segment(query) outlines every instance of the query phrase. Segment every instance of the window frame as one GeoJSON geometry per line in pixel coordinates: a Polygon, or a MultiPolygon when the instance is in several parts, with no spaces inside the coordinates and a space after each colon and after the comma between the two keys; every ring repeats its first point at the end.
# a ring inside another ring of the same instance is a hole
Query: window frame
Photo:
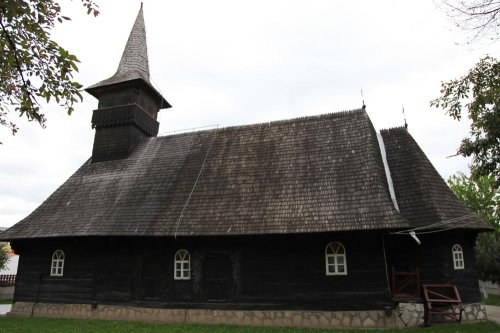
{"type": "Polygon", "coordinates": [[[344,276],[348,274],[347,267],[347,258],[346,249],[342,242],[334,241],[327,244],[325,248],[325,270],[326,276],[344,276]],[[343,272],[339,271],[339,266],[343,266],[343,272]],[[329,258],[332,258],[333,262],[329,263],[329,258]],[[342,258],[342,262],[339,262],[339,258],[342,258]],[[339,253],[339,250],[342,250],[342,253],[339,253]],[[333,270],[329,269],[333,266],[333,270]],[[331,252],[328,250],[331,249],[331,252]]]}
{"type": "Polygon", "coordinates": [[[457,243],[452,246],[452,257],[454,270],[461,270],[465,269],[465,263],[463,249],[461,245],[457,243]]]}
{"type": "Polygon", "coordinates": [[[191,257],[189,252],[185,249],[179,249],[174,256],[174,280],[191,280],[191,257]]]}
{"type": "Polygon", "coordinates": [[[53,252],[51,262],[50,276],[56,277],[60,277],[64,276],[64,274],[65,254],[63,250],[58,249],[53,252]]]}

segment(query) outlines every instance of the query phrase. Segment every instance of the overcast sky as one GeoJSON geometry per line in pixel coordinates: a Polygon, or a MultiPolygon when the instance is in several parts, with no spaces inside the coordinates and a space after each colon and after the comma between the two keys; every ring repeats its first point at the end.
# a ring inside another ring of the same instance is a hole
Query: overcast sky
{"type": "MultiPolygon", "coordinates": [[[[215,1],[146,1],[144,7],[152,82],[173,107],[160,113],[160,133],[183,129],[217,124],[221,126],[249,124],[360,108],[362,104],[362,88],[368,113],[377,130],[404,125],[402,110],[404,105],[409,130],[441,175],[446,178],[458,171],[467,171],[469,161],[461,157],[446,158],[455,153],[460,141],[468,133],[468,123],[452,121],[441,111],[430,108],[429,101],[439,96],[440,82],[461,76],[484,55],[498,56],[499,44],[466,44],[467,36],[452,25],[435,1],[321,1],[317,0],[215,1]]],[[[84,101],[69,118],[57,104],[43,107],[48,119],[46,130],[13,116],[22,129],[13,137],[3,128],[0,132],[0,226],[10,226],[26,216],[62,184],[91,154],[94,133],[90,124],[92,112],[97,106],[97,100],[85,93],[84,101]]],[[[97,0],[101,14],[96,18],[86,15],[80,1],[60,0],[64,14],[73,20],[57,27],[52,37],[81,59],[80,71],[75,78],[86,87],[114,74],[140,5],[138,0],[97,0]]]]}

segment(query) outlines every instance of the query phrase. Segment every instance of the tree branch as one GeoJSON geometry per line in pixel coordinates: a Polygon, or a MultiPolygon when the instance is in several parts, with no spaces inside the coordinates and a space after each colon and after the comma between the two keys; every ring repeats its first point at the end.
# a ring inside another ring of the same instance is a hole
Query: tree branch
{"type": "Polygon", "coordinates": [[[20,76],[24,86],[27,93],[28,99],[30,103],[32,108],[34,107],[33,98],[28,88],[28,85],[24,77],[24,74],[21,67],[20,62],[17,55],[17,49],[15,43],[13,42],[2,21],[0,19],[0,25],[5,36],[9,44],[15,60],[16,64],[16,68],[20,76]]]}

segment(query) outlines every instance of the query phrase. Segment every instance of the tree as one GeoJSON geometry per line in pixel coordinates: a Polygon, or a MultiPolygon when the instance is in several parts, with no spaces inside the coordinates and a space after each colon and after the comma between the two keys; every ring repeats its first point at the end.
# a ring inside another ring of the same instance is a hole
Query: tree
{"type": "Polygon", "coordinates": [[[495,41],[500,39],[500,1],[496,0],[470,0],[466,1],[462,0],[443,0],[444,8],[451,20],[460,28],[473,34],[472,39],[475,40],[485,37],[495,41]]]}
{"type": "Polygon", "coordinates": [[[498,254],[500,251],[500,238],[498,232],[493,233],[483,233],[479,234],[476,240],[475,252],[476,258],[476,265],[479,278],[484,281],[490,281],[494,283],[500,283],[500,258],[498,254]]]}
{"type": "Polygon", "coordinates": [[[448,183],[459,199],[463,201],[466,206],[480,215],[486,221],[496,228],[495,232],[483,233],[479,234],[476,241],[475,254],[476,252],[476,265],[480,279],[500,283],[500,245],[500,191],[495,185],[495,178],[492,176],[482,176],[475,179],[469,178],[462,173],[458,173],[448,179],[448,183]]]}
{"type": "Polygon", "coordinates": [[[473,157],[471,169],[473,177],[495,175],[495,188],[500,187],[500,66],[500,62],[494,58],[487,56],[482,59],[463,77],[447,82],[441,82],[441,96],[431,102],[431,106],[444,109],[447,114],[456,120],[460,120],[465,112],[471,121],[470,132],[470,137],[464,138],[456,154],[473,157]]]}
{"type": "Polygon", "coordinates": [[[4,269],[6,266],[9,260],[6,247],[5,248],[4,244],[0,243],[0,270],[4,269]]]}
{"type": "MultiPolygon", "coordinates": [[[[1,76],[0,85],[0,125],[6,126],[15,134],[18,129],[15,123],[8,119],[8,114],[13,111],[21,116],[25,115],[30,121],[36,121],[44,128],[46,120],[44,113],[40,110],[40,99],[49,102],[53,99],[67,110],[68,114],[72,114],[74,102],[81,101],[82,97],[79,91],[82,86],[77,82],[73,80],[73,74],[78,71],[77,64],[79,60],[75,56],[51,39],[51,31],[57,23],[61,23],[71,19],[62,15],[59,3],[53,0],[0,0],[0,72],[1,76]]],[[[97,7],[92,0],[81,0],[88,14],[99,15],[97,7]]]]}
{"type": "Polygon", "coordinates": [[[494,227],[498,233],[500,231],[500,190],[495,187],[495,180],[493,176],[483,176],[476,179],[469,178],[464,174],[460,172],[452,176],[447,181],[450,187],[457,197],[469,208],[475,212],[484,220],[494,227]]]}

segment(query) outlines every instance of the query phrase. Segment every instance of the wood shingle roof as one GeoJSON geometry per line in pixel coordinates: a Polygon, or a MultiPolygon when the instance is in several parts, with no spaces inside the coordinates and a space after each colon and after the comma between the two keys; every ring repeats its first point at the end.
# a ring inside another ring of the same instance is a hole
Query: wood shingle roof
{"type": "Polygon", "coordinates": [[[409,228],[408,221],[395,209],[391,200],[375,130],[365,110],[352,111],[246,126],[233,127],[145,139],[127,159],[96,163],[87,162],[30,215],[7,231],[3,237],[7,239],[78,236],[164,236],[273,234],[409,228]]]}
{"type": "Polygon", "coordinates": [[[463,205],[461,201],[456,197],[427,158],[421,149],[405,128],[401,127],[381,131],[385,146],[388,164],[390,169],[397,201],[402,214],[410,223],[412,227],[427,227],[436,229],[455,228],[492,229],[474,213],[463,205]]]}
{"type": "Polygon", "coordinates": [[[137,79],[141,79],[148,83],[150,82],[149,64],[146,40],[146,34],[142,3],[141,6],[131,31],[116,72],[113,76],[89,87],[88,89],[92,89],[97,87],[104,86],[137,79]]]}
{"type": "Polygon", "coordinates": [[[149,64],[143,8],[142,4],[130,33],[120,61],[117,69],[114,75],[104,80],[90,86],[84,89],[90,94],[98,99],[100,99],[104,93],[114,90],[120,90],[132,86],[136,88],[139,86],[147,86],[160,102],[160,109],[172,107],[159,92],[151,85],[150,78],[149,64]]]}

